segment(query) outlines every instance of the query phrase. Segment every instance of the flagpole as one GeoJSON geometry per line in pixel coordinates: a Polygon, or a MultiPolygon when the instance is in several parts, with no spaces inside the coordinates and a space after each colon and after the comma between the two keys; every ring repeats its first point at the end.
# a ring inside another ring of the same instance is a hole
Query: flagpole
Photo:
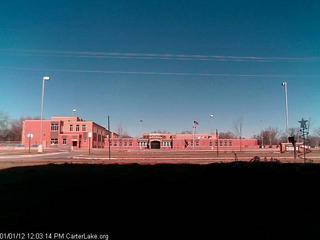
{"type": "Polygon", "coordinates": [[[195,142],[195,123],[193,123],[193,148],[194,150],[195,142]]]}

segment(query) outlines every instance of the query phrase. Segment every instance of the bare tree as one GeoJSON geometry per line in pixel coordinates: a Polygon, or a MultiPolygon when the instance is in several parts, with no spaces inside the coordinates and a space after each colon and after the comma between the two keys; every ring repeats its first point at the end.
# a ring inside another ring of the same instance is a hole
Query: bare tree
{"type": "Polygon", "coordinates": [[[219,134],[219,138],[222,139],[232,139],[236,138],[235,134],[229,131],[227,132],[220,132],[219,134]]]}
{"type": "Polygon", "coordinates": [[[239,137],[240,141],[240,151],[242,151],[242,139],[243,123],[243,119],[242,117],[240,118],[234,122],[234,131],[236,136],[239,137]]]}
{"type": "Polygon", "coordinates": [[[170,132],[163,130],[155,130],[157,131],[153,131],[150,133],[155,133],[166,134],[170,133],[170,132]]]}
{"type": "Polygon", "coordinates": [[[9,130],[9,116],[3,112],[0,112],[0,140],[6,140],[8,136],[9,130]]]}
{"type": "Polygon", "coordinates": [[[259,136],[263,144],[263,145],[268,143],[271,148],[273,144],[274,145],[277,145],[279,142],[279,130],[276,128],[270,127],[266,129],[261,131],[260,136],[259,136]]]}
{"type": "Polygon", "coordinates": [[[116,134],[117,133],[119,137],[120,138],[131,138],[131,137],[128,133],[126,129],[123,127],[121,123],[119,124],[118,125],[116,134]]]}
{"type": "Polygon", "coordinates": [[[181,131],[180,134],[192,134],[192,131],[188,130],[183,130],[185,131],[181,131]]]}
{"type": "Polygon", "coordinates": [[[22,137],[22,133],[23,123],[24,120],[37,119],[39,119],[39,117],[25,117],[15,120],[11,120],[10,121],[9,116],[2,112],[0,112],[0,140],[5,141],[21,141],[22,137]]]}
{"type": "Polygon", "coordinates": [[[241,138],[242,137],[243,123],[243,119],[242,117],[238,119],[239,120],[234,121],[234,133],[237,137],[241,138]]]}
{"type": "Polygon", "coordinates": [[[309,145],[312,147],[320,147],[320,128],[319,128],[315,130],[314,130],[313,134],[309,137],[309,145]]]}
{"type": "Polygon", "coordinates": [[[119,134],[119,137],[122,137],[123,135],[123,128],[121,122],[119,125],[118,123],[117,132],[118,136],[119,134]]]}

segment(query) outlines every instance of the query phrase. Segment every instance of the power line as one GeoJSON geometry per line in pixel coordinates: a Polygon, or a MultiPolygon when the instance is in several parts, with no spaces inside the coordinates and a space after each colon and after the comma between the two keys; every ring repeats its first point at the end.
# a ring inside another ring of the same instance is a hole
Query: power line
{"type": "Polygon", "coordinates": [[[305,75],[283,74],[239,74],[217,73],[202,73],[180,72],[162,72],[140,71],[125,71],[103,70],[93,70],[71,69],[59,69],[41,68],[19,67],[10,67],[0,66],[0,70],[1,69],[24,71],[31,71],[52,72],[56,72],[79,73],[85,73],[108,74],[112,74],[135,75],[150,75],[173,76],[186,76],[209,77],[246,77],[251,78],[256,77],[279,78],[299,78],[303,77],[314,78],[319,78],[320,75],[305,75]]]}
{"type": "Polygon", "coordinates": [[[164,60],[187,61],[213,61],[236,62],[302,62],[320,62],[320,57],[315,56],[303,57],[271,57],[249,56],[238,56],[216,55],[185,54],[172,54],[144,53],[132,53],[110,52],[79,51],[61,51],[47,50],[25,49],[0,49],[0,53],[6,53],[23,55],[28,56],[60,57],[77,58],[92,58],[101,59],[105,58],[114,59],[125,59],[148,60],[164,60]]]}

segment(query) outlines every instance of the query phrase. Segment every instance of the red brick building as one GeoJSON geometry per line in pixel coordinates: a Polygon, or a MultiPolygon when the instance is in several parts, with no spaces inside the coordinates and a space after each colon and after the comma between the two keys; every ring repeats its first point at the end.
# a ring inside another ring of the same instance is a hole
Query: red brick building
{"type": "MultiPolygon", "coordinates": [[[[222,150],[239,150],[241,144],[241,149],[255,149],[259,148],[258,141],[255,139],[217,139],[216,135],[202,134],[195,134],[195,136],[192,134],[165,134],[152,133],[148,134],[144,134],[142,138],[125,138],[115,137],[111,139],[111,150],[127,150],[150,149],[173,150],[211,150],[219,148],[222,150]]],[[[105,147],[109,147],[109,142],[106,138],[105,147]]]]}
{"type": "MultiPolygon", "coordinates": [[[[45,148],[52,147],[69,148],[71,147],[75,149],[89,148],[89,142],[91,148],[104,148],[105,144],[105,139],[109,133],[105,128],[91,121],[85,121],[77,117],[54,117],[50,120],[43,120],[43,145],[45,148]],[[92,136],[89,141],[89,133],[92,132],[92,136]]],[[[40,138],[41,120],[26,120],[23,122],[22,139],[22,144],[28,147],[29,141],[28,134],[33,134],[33,138],[31,140],[31,146],[40,145],[40,138]]]]}
{"type": "MultiPolygon", "coordinates": [[[[211,150],[219,148],[223,150],[255,149],[259,147],[257,139],[217,139],[216,135],[204,134],[173,134],[167,134],[151,133],[145,134],[140,138],[120,138],[117,134],[110,132],[110,148],[113,150],[139,150],[150,149],[173,150],[211,150]]],[[[107,129],[91,121],[85,121],[77,117],[54,117],[50,120],[43,120],[43,146],[46,148],[50,147],[80,149],[88,149],[90,143],[90,148],[109,148],[109,133],[107,129]],[[92,137],[89,139],[89,133],[92,133],[92,137]]],[[[22,140],[22,144],[27,147],[29,143],[28,134],[33,134],[31,141],[31,146],[36,146],[40,144],[40,132],[41,120],[25,120],[23,123],[22,140]]]]}

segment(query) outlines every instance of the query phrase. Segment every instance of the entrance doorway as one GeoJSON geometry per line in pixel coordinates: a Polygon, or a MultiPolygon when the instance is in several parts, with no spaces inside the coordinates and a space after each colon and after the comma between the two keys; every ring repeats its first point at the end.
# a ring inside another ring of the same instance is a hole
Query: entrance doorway
{"type": "Polygon", "coordinates": [[[77,147],[78,146],[78,142],[76,141],[72,141],[72,145],[73,147],[77,147]]]}
{"type": "Polygon", "coordinates": [[[151,144],[151,149],[160,149],[160,141],[152,141],[151,144]]]}

